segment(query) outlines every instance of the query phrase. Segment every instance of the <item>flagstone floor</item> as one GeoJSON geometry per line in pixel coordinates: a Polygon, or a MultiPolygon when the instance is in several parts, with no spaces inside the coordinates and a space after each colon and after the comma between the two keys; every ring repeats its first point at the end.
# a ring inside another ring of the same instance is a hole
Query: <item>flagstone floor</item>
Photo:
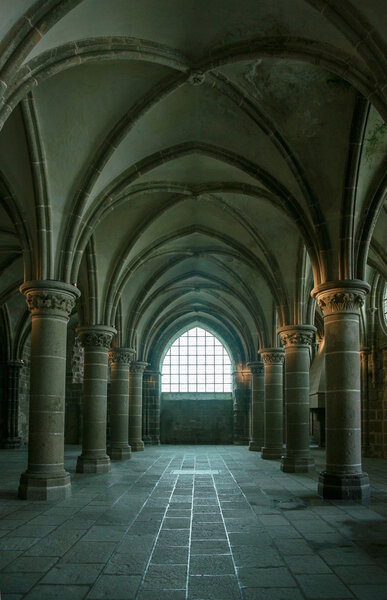
{"type": "Polygon", "coordinates": [[[74,468],[79,448],[70,445],[66,450],[66,466],[72,475],[72,498],[56,503],[17,500],[16,493],[19,476],[26,463],[26,450],[0,450],[0,580],[1,600],[103,600],[269,600],[332,599],[387,600],[387,461],[375,459],[364,461],[372,483],[372,502],[368,506],[342,501],[324,501],[317,496],[317,475],[323,464],[323,452],[315,449],[316,473],[292,475],[280,472],[278,461],[265,461],[245,447],[229,446],[170,446],[150,447],[123,463],[113,462],[111,472],[104,475],[76,474],[74,468]]]}

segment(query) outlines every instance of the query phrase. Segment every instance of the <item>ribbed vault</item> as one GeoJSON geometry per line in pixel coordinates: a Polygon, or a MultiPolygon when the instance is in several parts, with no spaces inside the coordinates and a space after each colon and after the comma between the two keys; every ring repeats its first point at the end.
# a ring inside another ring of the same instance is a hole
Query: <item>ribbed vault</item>
{"type": "Polygon", "coordinates": [[[23,3],[6,2],[1,56],[0,155],[0,300],[5,324],[8,317],[20,301],[17,289],[24,279],[55,279],[78,285],[82,293],[80,320],[118,327],[117,344],[136,348],[138,358],[158,365],[164,347],[183,329],[198,323],[217,334],[234,350],[237,361],[255,360],[258,348],[275,346],[277,326],[314,322],[314,302],[309,295],[313,286],[336,279],[365,279],[373,271],[385,277],[386,213],[384,206],[386,189],[386,55],[381,24],[387,10],[382,2],[303,0],[186,1],[172,0],[166,4],[153,0],[138,3],[125,0],[38,0],[27,10],[23,3]]]}

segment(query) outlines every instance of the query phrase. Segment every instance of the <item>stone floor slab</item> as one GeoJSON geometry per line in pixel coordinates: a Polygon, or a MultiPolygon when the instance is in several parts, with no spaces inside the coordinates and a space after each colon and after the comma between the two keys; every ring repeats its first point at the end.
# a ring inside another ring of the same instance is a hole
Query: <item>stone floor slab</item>
{"type": "MultiPolygon", "coordinates": [[[[371,506],[364,506],[346,501],[327,501],[316,496],[317,473],[289,474],[280,471],[277,461],[262,461],[258,453],[248,453],[244,447],[224,446],[161,446],[148,448],[128,462],[112,464],[110,473],[100,475],[74,474],[74,465],[80,448],[72,447],[66,450],[66,464],[72,474],[72,498],[55,503],[22,502],[14,498],[2,501],[0,484],[0,577],[4,576],[8,591],[2,590],[2,600],[58,600],[99,599],[174,600],[234,600],[319,600],[356,598],[362,600],[387,598],[387,554],[385,544],[387,529],[387,480],[377,460],[367,462],[371,482],[375,481],[371,506]],[[218,471],[218,475],[207,475],[199,471],[218,471]],[[178,474],[191,468],[192,475],[178,474]]],[[[7,472],[8,464],[1,460],[11,452],[0,452],[0,467],[17,489],[19,474],[25,466],[25,451],[12,454],[12,472],[7,472]],[[14,468],[20,459],[20,471],[14,468]]],[[[316,462],[322,466],[322,453],[313,451],[316,462]]]]}
{"type": "Polygon", "coordinates": [[[240,600],[241,594],[236,577],[230,576],[191,576],[189,582],[189,587],[188,600],[203,600],[204,598],[207,600],[240,600]]]}

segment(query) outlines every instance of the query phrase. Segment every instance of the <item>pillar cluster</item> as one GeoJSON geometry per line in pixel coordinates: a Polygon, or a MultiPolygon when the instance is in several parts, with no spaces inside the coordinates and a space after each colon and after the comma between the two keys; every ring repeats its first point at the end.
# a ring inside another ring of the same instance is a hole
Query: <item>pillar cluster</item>
{"type": "MultiPolygon", "coordinates": [[[[117,331],[112,327],[101,324],[79,327],[78,331],[84,351],[84,365],[82,415],[82,452],[77,461],[77,473],[104,473],[110,470],[110,460],[123,460],[131,457],[131,452],[144,450],[143,434],[147,443],[158,444],[160,439],[160,399],[161,373],[151,369],[144,373],[148,363],[135,360],[135,349],[110,346],[117,331]],[[109,399],[110,431],[110,446],[106,445],[108,370],[109,361],[111,376],[109,399]]],[[[247,444],[250,436],[249,451],[262,451],[262,459],[281,459],[281,469],[286,472],[297,473],[310,471],[314,466],[309,443],[309,373],[316,328],[310,325],[296,324],[281,327],[278,332],[283,347],[265,348],[260,350],[261,359],[248,363],[249,372],[242,370],[234,372],[234,444],[247,444]],[[248,406],[251,397],[250,431],[248,431],[248,406]],[[285,391],[285,452],[284,447],[284,387],[285,391]]],[[[31,366],[28,468],[20,477],[19,498],[55,500],[67,497],[71,493],[70,477],[64,468],[64,412],[66,361],[66,327],[79,293],[75,286],[56,281],[32,281],[24,284],[20,290],[25,294],[31,319],[31,366]]],[[[313,291],[324,317],[326,376],[326,467],[320,475],[318,489],[323,498],[368,500],[370,492],[368,477],[361,469],[361,401],[359,322],[361,308],[369,286],[363,282],[354,280],[321,285],[313,291]]],[[[7,447],[16,447],[21,443],[18,434],[18,396],[21,361],[10,361],[8,365],[9,389],[7,412],[7,447]]]]}

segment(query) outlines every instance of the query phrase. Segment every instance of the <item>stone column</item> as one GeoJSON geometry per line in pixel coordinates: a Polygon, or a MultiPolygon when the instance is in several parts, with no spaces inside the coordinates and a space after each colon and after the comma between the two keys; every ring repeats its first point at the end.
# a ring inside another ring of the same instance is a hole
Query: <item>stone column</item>
{"type": "Polygon", "coordinates": [[[251,418],[251,439],[249,445],[249,451],[261,451],[262,447],[264,444],[264,364],[260,361],[253,361],[248,363],[251,373],[251,399],[252,403],[251,418]]]}
{"type": "Polygon", "coordinates": [[[309,325],[294,325],[281,328],[278,332],[285,350],[285,379],[286,401],[286,454],[282,457],[281,468],[284,472],[290,472],[294,473],[310,471],[314,467],[314,462],[311,456],[309,434],[310,427],[309,418],[309,373],[311,358],[311,345],[314,339],[316,328],[309,325]]]}
{"type": "Polygon", "coordinates": [[[144,443],[142,440],[142,402],[143,376],[144,370],[148,363],[140,361],[136,361],[131,364],[130,371],[130,383],[129,406],[129,441],[132,451],[140,451],[144,450],[144,443]]]}
{"type": "Polygon", "coordinates": [[[250,440],[249,427],[250,390],[250,371],[245,369],[243,370],[235,371],[233,374],[233,385],[234,395],[233,416],[233,445],[248,445],[250,440]]]}
{"type": "Polygon", "coordinates": [[[260,351],[264,365],[264,396],[265,426],[264,445],[262,449],[262,459],[280,459],[283,454],[283,374],[284,352],[283,348],[265,348],[260,351]]]}
{"type": "Polygon", "coordinates": [[[76,471],[82,473],[103,473],[110,470],[110,459],[106,452],[107,393],[108,350],[116,330],[112,327],[101,325],[92,325],[78,328],[78,330],[84,350],[84,372],[82,406],[83,417],[82,432],[82,454],[78,457],[76,471]]]}
{"type": "Polygon", "coordinates": [[[131,458],[131,449],[128,443],[129,398],[129,369],[131,361],[135,354],[135,350],[128,348],[111,348],[109,352],[109,356],[111,371],[111,379],[109,400],[110,418],[110,442],[109,455],[112,460],[121,460],[131,458]]]}
{"type": "Polygon", "coordinates": [[[326,466],[325,471],[320,474],[318,491],[324,498],[341,499],[351,499],[367,501],[370,495],[368,475],[362,472],[361,458],[360,349],[360,333],[359,326],[360,310],[369,287],[367,283],[359,280],[347,280],[323,284],[315,288],[312,293],[317,299],[320,308],[324,315],[324,320],[326,351],[326,466]]]}
{"type": "Polygon", "coordinates": [[[16,448],[21,446],[21,439],[19,436],[19,430],[18,426],[19,422],[19,377],[21,369],[24,364],[22,360],[12,360],[7,362],[8,370],[8,387],[7,410],[7,436],[5,442],[5,448],[16,448]]]}
{"type": "Polygon", "coordinates": [[[143,377],[143,389],[142,396],[143,400],[142,405],[142,438],[145,446],[147,445],[151,445],[151,439],[149,431],[149,422],[150,404],[151,400],[150,395],[150,391],[151,383],[149,371],[145,371],[143,377]]]}
{"type": "Polygon", "coordinates": [[[61,282],[48,280],[25,282],[20,289],[26,298],[31,320],[30,408],[29,413],[28,469],[21,476],[18,494],[20,498],[26,499],[55,501],[68,497],[71,493],[70,475],[64,469],[64,419],[67,322],[80,292],[75,286],[61,282]]]}
{"type": "MultiPolygon", "coordinates": [[[[147,395],[147,406],[148,412],[147,425],[148,429],[147,432],[150,445],[160,445],[160,405],[161,383],[161,371],[145,371],[144,376],[144,386],[145,384],[145,376],[147,380],[147,387],[146,391],[147,395]]],[[[145,388],[144,393],[145,395],[145,388]]]]}

